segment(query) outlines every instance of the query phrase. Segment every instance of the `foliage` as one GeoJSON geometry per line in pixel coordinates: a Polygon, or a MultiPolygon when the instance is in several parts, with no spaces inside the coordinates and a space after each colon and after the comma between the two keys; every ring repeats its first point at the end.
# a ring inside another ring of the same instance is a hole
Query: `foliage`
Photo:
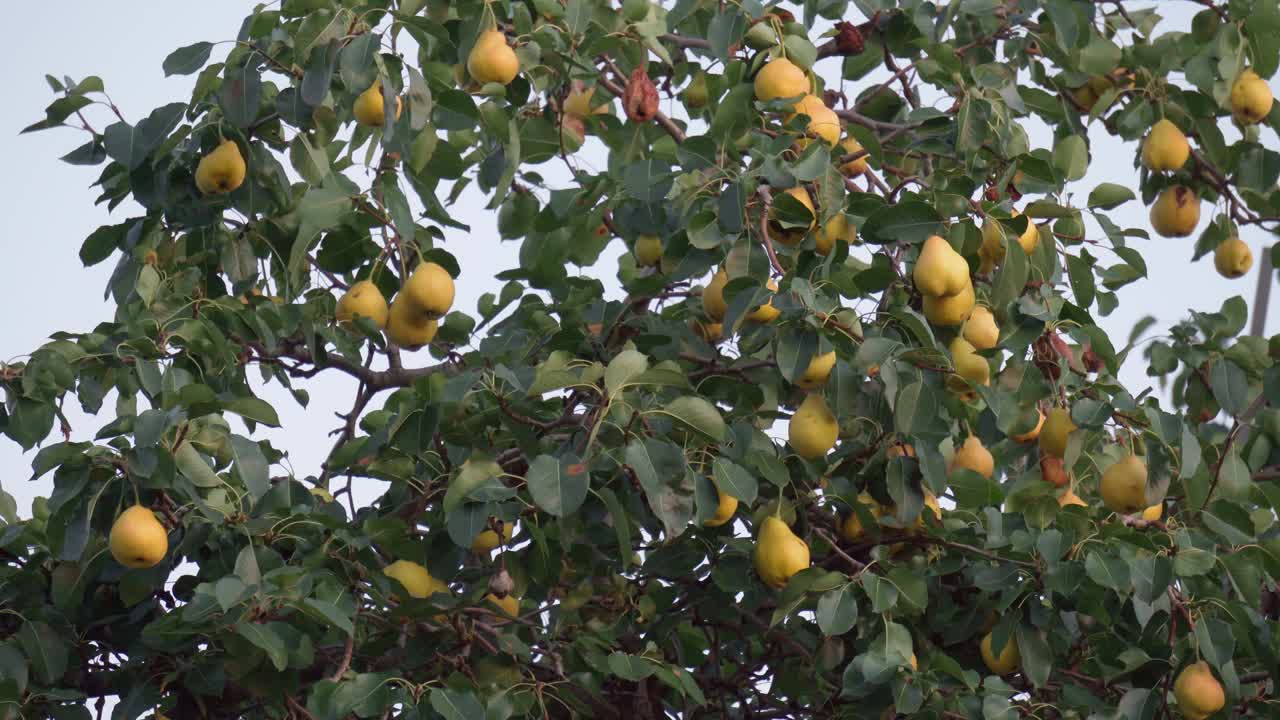
{"type": "MultiPolygon", "coordinates": [[[[0,717],[81,719],[105,696],[120,696],[111,718],[271,718],[746,717],[1149,718],[1176,714],[1172,677],[1202,658],[1226,691],[1226,716],[1274,717],[1280,619],[1280,375],[1274,341],[1243,334],[1249,308],[1239,297],[1178,324],[1152,342],[1109,338],[1096,323],[1147,268],[1133,241],[1147,230],[1117,226],[1108,211],[1180,183],[1213,207],[1193,247],[1199,258],[1244,227],[1280,228],[1278,109],[1256,126],[1231,121],[1231,83],[1246,67],[1271,78],[1280,55],[1280,11],[1273,0],[1206,0],[1190,27],[1166,31],[1156,10],[1083,0],[926,2],[838,0],[786,8],[747,3],[554,1],[287,0],[255,8],[233,41],[181,47],[163,61],[166,74],[198,74],[192,97],[155,109],[134,125],[106,114],[102,80],[48,80],[58,97],[30,130],[81,125],[91,138],[62,159],[101,170],[101,203],[137,202],[143,214],[94,230],[78,251],[85,265],[115,262],[107,293],[116,311],[86,334],[57,333],[20,363],[0,367],[2,432],[33,454],[34,478],[52,474],[54,491],[23,521],[0,490],[0,717]],[[420,261],[439,263],[464,287],[493,286],[476,307],[449,311],[426,350],[396,349],[367,318],[335,325],[337,293],[366,278],[390,299],[420,261]],[[910,272],[923,241],[937,233],[965,258],[975,293],[1000,325],[996,348],[952,343],[960,327],[929,324],[910,272]],[[309,378],[346,374],[358,387],[323,468],[296,468],[258,429],[280,424],[264,386],[307,406],[309,378]],[[1132,188],[1100,183],[1073,205],[1066,184],[1089,178],[1090,130],[1137,143],[1162,116],[1193,139],[1192,159],[1170,174],[1136,169],[1132,188]],[[828,103],[863,151],[814,141],[788,99],[757,102],[752,83],[763,64],[782,53],[803,71],[821,61],[828,103]],[[472,236],[468,243],[519,245],[515,268],[459,267],[442,230],[469,230],[453,203],[465,192],[486,198],[502,237],[472,236]],[[153,568],[126,569],[106,549],[113,521],[138,499],[167,527],[168,555],[153,568]],[[776,590],[755,574],[755,530],[778,515],[808,544],[813,563],[776,590]],[[1145,459],[1155,519],[1112,514],[1098,499],[1102,472],[1132,451],[1145,459]],[[840,423],[837,448],[812,460],[795,455],[779,430],[806,395],[819,392],[840,423]],[[1071,408],[1061,466],[1085,506],[1061,506],[1035,442],[1016,442],[1051,407],[1071,408]],[[520,73],[508,84],[474,84],[465,70],[476,38],[496,22],[516,51],[520,73]],[[197,163],[227,139],[248,165],[244,183],[225,196],[197,190],[197,163]],[[659,265],[644,268],[625,252],[609,284],[579,272],[644,234],[662,239],[659,265]],[[400,559],[423,564],[449,591],[419,598],[382,570],[400,559]],[[1119,366],[1144,360],[1172,394],[1132,394],[1116,380],[1119,366]],[[994,454],[992,478],[947,462],[970,434],[994,454]],[[61,410],[70,401],[108,420],[89,440],[72,441],[61,410]],[[1002,678],[983,666],[979,645],[1017,644],[1021,664],[1002,678]],[[724,265],[724,318],[707,317],[701,287],[724,265]],[[825,254],[814,244],[837,215],[858,229],[825,254]],[[378,81],[386,104],[355,123],[352,104],[378,81]],[[568,96],[588,90],[587,108],[608,101],[612,112],[565,115],[568,96]],[[815,356],[836,353],[828,381],[804,377],[815,356]],[[510,541],[472,551],[478,534],[515,526],[510,541]],[[1032,147],[1024,122],[1052,127],[1053,147],[1032,147]],[[597,172],[573,155],[584,136],[605,161],[597,172]],[[991,371],[953,375],[961,350],[991,371]],[[352,503],[352,486],[386,488],[363,508],[352,503]],[[984,243],[985,222],[1020,242],[984,243]],[[520,599],[515,620],[485,596],[520,599]],[[722,506],[737,510],[732,522],[706,526],[722,506]],[[860,156],[871,170],[840,173],[860,156]],[[809,192],[815,211],[784,190],[809,192]]],[[[1164,240],[1157,252],[1190,252],[1191,241],[1164,240]]]]}

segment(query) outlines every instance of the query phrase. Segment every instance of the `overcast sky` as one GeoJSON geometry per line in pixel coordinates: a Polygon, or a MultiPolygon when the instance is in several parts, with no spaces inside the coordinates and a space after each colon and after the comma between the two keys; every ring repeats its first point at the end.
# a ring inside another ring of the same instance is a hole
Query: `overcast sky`
{"type": "MultiPolygon", "coordinates": [[[[98,193],[89,186],[101,169],[70,166],[57,159],[88,139],[82,131],[63,129],[19,136],[20,129],[43,117],[43,108],[54,98],[43,75],[99,76],[128,121],[135,122],[159,105],[189,98],[194,76],[165,78],[160,63],[175,48],[203,40],[233,39],[254,3],[231,0],[197,3],[146,0],[112,3],[79,1],[29,4],[23,7],[23,25],[43,32],[14,32],[0,47],[0,67],[8,97],[0,113],[0,154],[9,170],[0,174],[6,252],[0,270],[0,360],[12,361],[40,346],[54,330],[85,331],[113,316],[101,295],[114,260],[84,269],[76,256],[83,239],[100,225],[119,222],[138,211],[127,202],[113,213],[92,204],[98,193]]],[[[1257,270],[1234,282],[1217,276],[1210,259],[1189,265],[1195,238],[1133,241],[1144,255],[1151,276],[1120,291],[1121,308],[1101,322],[1117,346],[1122,346],[1135,322],[1147,313],[1158,317],[1157,331],[1184,317],[1189,308],[1213,312],[1228,296],[1243,295],[1251,304],[1257,270]]],[[[312,380],[310,409],[303,411],[285,394],[267,391],[288,431],[270,433],[274,443],[290,452],[292,467],[299,476],[315,474],[330,445],[325,434],[338,424],[331,411],[347,408],[354,386],[341,377],[312,380]]],[[[469,191],[452,210],[474,227],[471,236],[452,231],[447,246],[463,265],[455,309],[474,313],[476,300],[484,292],[498,290],[492,275],[517,263],[518,243],[500,244],[484,199],[469,191]]],[[[1105,180],[1136,188],[1135,146],[1125,145],[1094,129],[1089,178],[1073,187],[1079,205],[1093,186],[1105,180]]],[[[50,481],[28,482],[31,453],[24,456],[8,438],[0,437],[0,486],[17,498],[20,513],[28,515],[31,496],[49,494],[50,481]]],[[[1170,0],[1159,3],[1166,18],[1159,31],[1187,30],[1191,16],[1203,8],[1190,2],[1170,0]]],[[[111,417],[85,418],[71,400],[67,406],[75,440],[88,440],[111,417]]],[[[1116,210],[1112,218],[1123,227],[1148,227],[1146,208],[1133,201],[1116,210]]],[[[616,241],[590,274],[616,287],[614,258],[624,250],[616,241]]],[[[1125,367],[1122,378],[1135,395],[1148,384],[1140,353],[1125,367]]],[[[1266,234],[1251,228],[1243,235],[1257,256],[1269,242],[1266,234]]],[[[99,130],[110,123],[108,110],[94,106],[85,112],[99,130]]],[[[1034,147],[1047,146],[1050,136],[1041,125],[1028,126],[1034,147]]],[[[819,62],[817,70],[829,79],[839,75],[840,59],[819,62]]],[[[359,496],[369,497],[378,487],[371,481],[359,496]]],[[[1228,141],[1237,140],[1237,130],[1224,128],[1228,141]]],[[[218,46],[213,59],[221,59],[228,46],[218,46]]],[[[1202,228],[1213,210],[1205,205],[1202,228]]],[[[1102,237],[1094,226],[1089,237],[1102,237]]],[[[1276,142],[1268,130],[1265,142],[1276,142]]]]}

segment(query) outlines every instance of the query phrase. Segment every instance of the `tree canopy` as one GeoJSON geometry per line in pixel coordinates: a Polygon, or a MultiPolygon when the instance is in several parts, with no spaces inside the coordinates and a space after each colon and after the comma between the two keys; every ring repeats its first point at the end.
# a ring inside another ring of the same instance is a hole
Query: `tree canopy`
{"type": "Polygon", "coordinates": [[[1262,269],[1252,330],[1242,296],[1158,330],[1143,322],[1125,339],[1103,331],[1123,287],[1147,275],[1143,250],[1205,260],[1193,270],[1241,277],[1255,261],[1248,238],[1280,233],[1280,115],[1267,82],[1280,65],[1280,8],[1274,0],[1202,0],[1189,28],[1160,23],[1162,6],[1121,0],[818,0],[797,4],[565,0],[286,0],[254,7],[237,31],[172,51],[162,71],[195,77],[193,94],[158,108],[116,108],[98,77],[47,79],[56,97],[29,131],[73,127],[88,137],[61,159],[100,170],[100,204],[136,203],[139,214],[96,229],[78,247],[83,264],[115,263],[92,331],[59,332],[18,362],[0,365],[0,432],[32,454],[32,478],[52,477],[53,491],[21,519],[11,494],[0,491],[0,719],[102,717],[133,718],[867,718],[1275,718],[1280,667],[1280,341],[1262,335],[1273,248],[1255,248],[1262,269]],[[280,425],[279,402],[308,406],[317,376],[356,383],[332,434],[290,441],[330,448],[321,467],[299,467],[262,430],[280,425]],[[1091,137],[1117,136],[1133,154],[1131,183],[1090,182],[1091,137]],[[500,236],[475,232],[459,198],[482,198],[500,236]],[[511,266],[466,267],[456,259],[459,238],[511,266]],[[1110,211],[1137,201],[1151,206],[1149,227],[1123,227],[1110,211]],[[1160,393],[1120,383],[1123,364],[1145,364],[1160,393]],[[101,426],[72,429],[63,409],[76,403],[101,426]],[[486,288],[475,307],[454,306],[458,287],[486,288]],[[1050,128],[1051,145],[1035,147],[1026,122],[1050,128]],[[616,279],[590,272],[618,256],[616,279]]]}

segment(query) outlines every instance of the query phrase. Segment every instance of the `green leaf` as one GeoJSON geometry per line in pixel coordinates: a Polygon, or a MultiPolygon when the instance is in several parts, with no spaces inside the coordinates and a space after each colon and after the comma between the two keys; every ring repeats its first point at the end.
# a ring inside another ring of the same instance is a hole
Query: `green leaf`
{"type": "Polygon", "coordinates": [[[874,244],[885,244],[897,242],[912,243],[920,243],[932,235],[942,234],[944,230],[941,217],[931,204],[917,201],[905,201],[891,205],[887,205],[871,214],[859,231],[859,235],[864,241],[874,244]]]}
{"type": "Polygon", "coordinates": [[[1068,275],[1076,303],[1080,307],[1086,309],[1095,302],[1096,286],[1092,266],[1080,257],[1072,255],[1066,255],[1068,275]]]}
{"type": "Polygon", "coordinates": [[[1104,587],[1123,592],[1129,590],[1131,585],[1128,565],[1120,558],[1105,556],[1099,552],[1093,552],[1087,556],[1085,564],[1086,573],[1093,581],[1104,587]]]}
{"type": "Polygon", "coordinates": [[[873,613],[883,613],[892,609],[898,600],[898,590],[896,586],[871,572],[867,572],[862,575],[862,585],[864,590],[871,602],[873,613]]]}
{"type": "Polygon", "coordinates": [[[535,502],[540,508],[557,517],[562,517],[575,511],[581,506],[587,494],[589,483],[589,470],[572,452],[560,457],[555,457],[548,455],[540,455],[531,462],[526,477],[527,484],[535,502]]]}
{"type": "Polygon", "coordinates": [[[220,478],[189,442],[183,442],[174,453],[174,462],[179,472],[197,487],[204,488],[216,487],[222,484],[220,478]]]}
{"type": "Polygon", "coordinates": [[[926,431],[937,421],[939,408],[937,396],[933,389],[918,380],[903,388],[899,394],[894,407],[894,426],[901,433],[910,435],[926,431]]]}
{"type": "Polygon", "coordinates": [[[1196,622],[1194,632],[1200,654],[1211,664],[1216,668],[1220,669],[1233,660],[1236,643],[1231,625],[1215,618],[1204,618],[1196,622]]]}
{"type": "Polygon", "coordinates": [[[322,232],[337,226],[352,207],[352,199],[335,183],[330,185],[308,188],[299,205],[297,213],[299,222],[297,237],[290,250],[289,263],[290,276],[300,283],[309,268],[307,258],[313,244],[322,232]]]}
{"type": "Polygon", "coordinates": [[[648,357],[637,351],[629,349],[617,354],[609,363],[605,370],[604,379],[606,389],[611,395],[615,394],[629,382],[646,371],[649,364],[648,357]]]}
{"type": "Polygon", "coordinates": [[[279,418],[274,408],[268,403],[260,398],[254,397],[235,397],[223,402],[224,409],[248,419],[273,427],[280,427],[279,418]]]}
{"type": "Polygon", "coordinates": [[[713,475],[717,488],[723,492],[749,505],[755,502],[758,491],[758,483],[754,475],[735,463],[723,457],[717,457],[713,463],[713,475]]]}
{"type": "Polygon", "coordinates": [[[1088,146],[1086,140],[1078,135],[1070,135],[1059,140],[1053,150],[1053,163],[1055,168],[1064,179],[1071,181],[1078,180],[1085,176],[1088,166],[1088,146]]]}
{"type": "Polygon", "coordinates": [[[256,120],[262,100],[262,82],[259,73],[250,67],[236,69],[228,69],[219,92],[219,101],[224,117],[236,127],[247,128],[256,120]]]}
{"type": "Polygon", "coordinates": [[[259,444],[250,439],[234,434],[229,437],[234,462],[233,469],[253,497],[258,499],[270,489],[267,460],[259,444]]]}
{"type": "Polygon", "coordinates": [[[177,75],[188,75],[201,69],[209,59],[214,44],[202,41],[178,49],[169,54],[163,62],[162,68],[166,77],[177,75]]]}
{"type": "Polygon", "coordinates": [[[1038,630],[1025,624],[1019,624],[1015,631],[1017,646],[1021,659],[1021,667],[1034,686],[1043,687],[1049,680],[1053,665],[1053,653],[1042,633],[1038,630]]]}
{"type": "Polygon", "coordinates": [[[851,630],[856,622],[858,611],[856,598],[853,584],[847,584],[833,590],[828,591],[820,596],[817,604],[816,615],[820,630],[824,635],[831,636],[841,635],[851,630]]]}
{"type": "Polygon", "coordinates": [[[1213,363],[1210,369],[1210,384],[1215,398],[1224,410],[1234,417],[1238,417],[1247,409],[1250,399],[1250,393],[1247,375],[1239,366],[1229,360],[1224,359],[1213,363]]]}
{"type": "Polygon", "coordinates": [[[1091,209],[1099,209],[1108,210],[1127,202],[1136,199],[1134,192],[1129,187],[1111,183],[1102,183],[1095,187],[1090,193],[1087,206],[1091,209]]]}
{"type": "Polygon", "coordinates": [[[705,399],[699,396],[686,395],[675,399],[666,405],[662,411],[687,427],[717,442],[722,441],[725,437],[727,430],[722,416],[717,408],[705,399]]]}
{"type": "Polygon", "coordinates": [[[43,622],[28,620],[19,627],[16,636],[19,643],[29,660],[37,678],[46,685],[53,685],[59,682],[66,670],[69,656],[69,643],[59,636],[49,624],[43,622]]]}
{"type": "Polygon", "coordinates": [[[1027,281],[1029,270],[1028,258],[1020,243],[1008,240],[1005,244],[1005,256],[995,280],[991,301],[992,307],[1004,307],[1014,302],[1022,293],[1027,281]]]}
{"type": "Polygon", "coordinates": [[[454,690],[443,688],[432,688],[430,698],[430,706],[446,720],[472,720],[485,717],[485,710],[473,693],[467,690],[454,690]]]}
{"type": "MultiPolygon", "coordinates": [[[[338,62],[339,73],[345,87],[352,93],[360,93],[370,88],[378,77],[378,70],[374,62],[380,43],[380,35],[370,32],[366,32],[352,39],[340,52],[338,62]]],[[[385,93],[393,92],[393,88],[387,87],[385,93]]]]}
{"type": "Polygon", "coordinates": [[[276,623],[260,624],[246,621],[236,624],[236,633],[247,640],[255,646],[263,650],[277,671],[284,671],[288,664],[288,652],[283,640],[273,627],[276,623]]]}

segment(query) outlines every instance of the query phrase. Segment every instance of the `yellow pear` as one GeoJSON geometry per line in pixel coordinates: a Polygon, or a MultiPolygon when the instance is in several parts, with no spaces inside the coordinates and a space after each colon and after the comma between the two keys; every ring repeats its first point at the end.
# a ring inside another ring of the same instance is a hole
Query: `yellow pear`
{"type": "Polygon", "coordinates": [[[1164,189],[1150,209],[1149,218],[1152,226],[1158,234],[1167,237],[1184,237],[1189,235],[1195,230],[1200,218],[1201,204],[1200,199],[1193,190],[1181,185],[1176,185],[1164,189]]]}
{"type": "MultiPolygon", "coordinates": [[[[840,532],[843,538],[851,542],[859,541],[867,533],[856,512],[850,511],[840,525],[840,532]]],[[[883,512],[883,508],[868,491],[863,491],[858,495],[857,500],[860,505],[866,506],[873,518],[879,518],[883,512]]]]}
{"type": "Polygon", "coordinates": [[[519,61],[514,50],[508,45],[505,33],[490,29],[480,34],[470,52],[467,62],[468,73],[475,81],[484,84],[496,82],[506,86],[518,75],[519,61]]]}
{"type": "Polygon", "coordinates": [[[1064,509],[1068,506],[1078,506],[1087,508],[1088,504],[1071,489],[1067,489],[1058,499],[1059,506],[1064,509]]]}
{"type": "Polygon", "coordinates": [[[982,230],[982,242],[978,252],[982,262],[982,271],[985,275],[1003,263],[1005,242],[1004,229],[996,218],[988,216],[984,219],[982,230]]]}
{"type": "Polygon", "coordinates": [[[935,518],[940,522],[942,518],[943,512],[936,495],[926,489],[923,496],[923,502],[921,514],[916,520],[914,524],[908,531],[910,535],[917,535],[921,529],[925,528],[924,511],[926,510],[931,511],[935,518]]]}
{"type": "Polygon", "coordinates": [[[796,452],[802,457],[808,459],[821,458],[834,447],[838,436],[838,423],[821,393],[809,393],[790,419],[788,426],[788,441],[796,452]]]}
{"type": "Polygon", "coordinates": [[[857,243],[857,229],[849,220],[847,216],[842,213],[831,217],[818,232],[815,239],[815,251],[820,255],[828,255],[839,240],[843,240],[852,245],[857,243]]]}
{"type": "Polygon", "coordinates": [[[196,168],[195,179],[198,190],[203,194],[224,194],[229,193],[240,187],[245,179],[247,170],[246,164],[237,144],[231,140],[225,140],[216,148],[201,159],[196,168]]]}
{"type": "Polygon", "coordinates": [[[1015,638],[1010,635],[1006,643],[998,655],[992,649],[992,636],[989,632],[981,641],[980,649],[982,658],[991,672],[997,675],[1006,675],[1016,670],[1020,664],[1020,653],[1015,638]]]}
{"type": "Polygon", "coordinates": [[[781,98],[797,97],[808,93],[810,89],[810,82],[804,71],[786,58],[777,58],[767,63],[757,74],[754,81],[754,91],[758,100],[765,102],[781,98]]]}
{"type": "Polygon", "coordinates": [[[512,538],[514,530],[514,524],[505,520],[502,524],[502,534],[500,538],[497,532],[491,529],[484,530],[477,534],[473,541],[471,548],[472,552],[481,555],[487,555],[500,545],[508,543],[512,538]]]}
{"type": "Polygon", "coordinates": [[[562,105],[564,114],[584,118],[594,114],[610,114],[610,102],[605,102],[592,109],[591,102],[595,88],[588,88],[571,90],[562,105]]]}
{"type": "Polygon", "coordinates": [[[1175,700],[1184,717],[1190,720],[1203,720],[1222,709],[1225,704],[1225,696],[1223,688],[1214,676],[1208,664],[1202,660],[1185,667],[1176,678],[1173,687],[1175,700]]]}
{"type": "Polygon", "coordinates": [[[707,315],[715,320],[723,320],[728,308],[724,295],[724,289],[728,282],[727,272],[721,267],[715,274],[710,282],[704,289],[702,293],[703,309],[707,315]]]}
{"type": "Polygon", "coordinates": [[[431,342],[438,330],[438,320],[427,317],[412,307],[411,303],[404,300],[403,292],[392,301],[389,311],[385,334],[395,345],[408,349],[415,349],[431,342]]]}
{"type": "Polygon", "coordinates": [[[1045,423],[1045,414],[1037,408],[1038,418],[1037,423],[1033,429],[1024,433],[1016,434],[1011,437],[1015,442],[1030,442],[1036,440],[1039,436],[1045,423]]]}
{"type": "MultiPolygon", "coordinates": [[[[805,130],[806,136],[819,138],[832,148],[839,142],[841,131],[840,121],[835,112],[826,106],[822,99],[814,95],[806,94],[792,106],[792,113],[785,118],[788,123],[800,115],[808,116],[809,120],[805,130]]],[[[808,143],[806,139],[800,143],[802,147],[808,143]]]]}
{"type": "Polygon", "coordinates": [[[961,468],[975,472],[988,479],[992,478],[994,471],[994,460],[992,455],[977,436],[970,435],[965,441],[960,448],[956,450],[949,466],[950,471],[961,468]]]}
{"type": "Polygon", "coordinates": [[[455,294],[455,285],[452,276],[440,265],[430,262],[425,262],[418,265],[404,284],[399,297],[405,298],[412,308],[428,318],[439,318],[448,313],[452,306],[455,294]]]}
{"type": "Polygon", "coordinates": [[[385,328],[389,311],[387,301],[377,286],[372,281],[363,280],[353,284],[342,296],[337,303],[335,314],[335,319],[340,322],[350,322],[357,316],[369,318],[379,328],[385,328]]]}
{"type": "Polygon", "coordinates": [[[513,595],[509,594],[499,597],[493,593],[485,594],[485,600],[489,603],[497,608],[501,614],[513,619],[519,616],[519,599],[513,595]]]}
{"type": "Polygon", "coordinates": [[[134,505],[123,512],[113,523],[109,536],[109,549],[116,561],[127,568],[144,569],[153,567],[160,563],[166,555],[168,547],[167,532],[165,528],[156,518],[151,509],[142,505],[134,505]]]}
{"type": "Polygon", "coordinates": [[[727,494],[717,488],[718,500],[718,504],[716,514],[712,517],[704,521],[704,525],[708,527],[718,527],[723,525],[731,520],[735,513],[739,503],[737,498],[727,494]]]}
{"type": "Polygon", "coordinates": [[[1220,243],[1214,251],[1214,264],[1219,274],[1226,278],[1235,279],[1244,276],[1251,269],[1253,262],[1253,256],[1249,245],[1236,236],[1231,236],[1220,243]]]}
{"type": "Polygon", "coordinates": [[[885,453],[887,461],[903,457],[916,457],[916,452],[913,445],[897,440],[887,448],[885,453]]]}
{"type": "MultiPolygon", "coordinates": [[[[1031,255],[1035,250],[1039,244],[1039,231],[1033,220],[1028,219],[1026,228],[1019,237],[1019,243],[1026,254],[1031,255]]],[[[1014,217],[1018,216],[1019,212],[1015,210],[1010,214],[1014,217]]]]}
{"type": "Polygon", "coordinates": [[[795,535],[785,522],[775,516],[769,516],[763,521],[757,537],[754,553],[754,565],[761,579],[773,588],[783,588],[791,576],[809,567],[810,561],[810,551],[808,545],[800,538],[795,535]]]}
{"type": "Polygon", "coordinates": [[[1167,119],[1160,119],[1152,128],[1143,143],[1141,155],[1143,164],[1151,171],[1162,172],[1178,170],[1185,164],[1190,155],[1190,147],[1186,135],[1173,123],[1167,119]]]}
{"type": "Polygon", "coordinates": [[[450,590],[446,584],[430,575],[429,571],[420,564],[406,560],[398,560],[386,566],[383,570],[384,575],[398,581],[412,598],[426,598],[436,593],[449,594],[450,590]]]}
{"type": "Polygon", "coordinates": [[[971,289],[968,264],[960,254],[956,252],[948,242],[940,236],[934,235],[926,239],[914,267],[913,279],[917,288],[924,296],[949,297],[962,293],[967,287],[971,289]]]}
{"type": "Polygon", "coordinates": [[[969,317],[965,322],[962,335],[976,350],[987,350],[997,347],[999,336],[999,328],[990,309],[982,305],[977,305],[973,310],[969,317]]]}
{"type": "Polygon", "coordinates": [[[972,284],[968,283],[964,290],[955,295],[947,297],[938,297],[925,295],[923,299],[923,311],[930,323],[940,326],[953,326],[960,325],[969,317],[976,303],[976,298],[972,284]]]}
{"type": "Polygon", "coordinates": [[[692,331],[706,342],[713,344],[719,342],[723,336],[723,327],[722,323],[699,320],[693,320],[690,324],[692,331]]]}
{"type": "MultiPolygon", "coordinates": [[[[361,125],[369,127],[382,127],[385,121],[384,100],[380,79],[375,81],[370,87],[359,95],[353,105],[353,114],[357,122],[361,125]]],[[[395,116],[398,121],[402,111],[402,102],[398,95],[395,99],[395,116]]]]}
{"type": "Polygon", "coordinates": [[[662,239],[654,235],[643,234],[636,237],[634,252],[637,264],[644,266],[653,266],[658,264],[661,259],[663,251],[662,239]]]}
{"type": "MultiPolygon", "coordinates": [[[[794,187],[784,191],[786,195],[791,196],[807,208],[811,216],[808,228],[783,228],[779,225],[771,221],[769,225],[769,235],[775,241],[790,246],[797,245],[815,224],[816,210],[808,193],[803,187],[794,187]]],[[[771,208],[771,216],[775,209],[771,208]]]]}
{"type": "Polygon", "coordinates": [[[1147,469],[1143,460],[1131,454],[1110,466],[1103,474],[1099,486],[1099,491],[1105,505],[1114,512],[1125,515],[1137,512],[1148,507],[1146,499],[1147,469]]]}
{"type": "Polygon", "coordinates": [[[1047,415],[1039,439],[1039,444],[1042,451],[1051,456],[1058,458],[1064,458],[1069,434],[1078,428],[1071,418],[1070,409],[1054,407],[1047,415]]]}
{"type": "Polygon", "coordinates": [[[978,355],[974,346],[962,337],[956,337],[950,344],[949,349],[952,355],[956,375],[971,383],[986,386],[990,384],[990,366],[986,358],[978,355]]]}
{"type": "Polygon", "coordinates": [[[1274,98],[1268,83],[1251,70],[1245,70],[1235,79],[1230,94],[1230,104],[1234,117],[1243,124],[1258,124],[1269,115],[1274,98]]]}
{"type": "Polygon", "coordinates": [[[807,390],[813,389],[826,383],[836,362],[836,354],[833,350],[829,352],[813,356],[804,372],[796,381],[796,385],[807,390]]]}
{"type": "MultiPolygon", "coordinates": [[[[774,320],[780,315],[780,311],[773,306],[770,298],[767,302],[759,306],[744,315],[745,319],[753,322],[764,323],[768,323],[774,320]]],[[[774,279],[770,278],[767,282],[767,288],[775,293],[778,289],[778,284],[774,279]]]]}
{"type": "MultiPolygon", "coordinates": [[[[868,168],[868,155],[864,155],[857,159],[847,162],[840,166],[841,172],[847,176],[853,177],[864,173],[868,168]]],[[[861,151],[864,149],[860,142],[854,137],[847,137],[839,144],[842,151],[842,156],[850,155],[861,151]]]]}
{"type": "Polygon", "coordinates": [[[1158,503],[1148,507],[1143,511],[1141,516],[1143,520],[1154,522],[1160,520],[1163,515],[1163,503],[1158,503]]]}

